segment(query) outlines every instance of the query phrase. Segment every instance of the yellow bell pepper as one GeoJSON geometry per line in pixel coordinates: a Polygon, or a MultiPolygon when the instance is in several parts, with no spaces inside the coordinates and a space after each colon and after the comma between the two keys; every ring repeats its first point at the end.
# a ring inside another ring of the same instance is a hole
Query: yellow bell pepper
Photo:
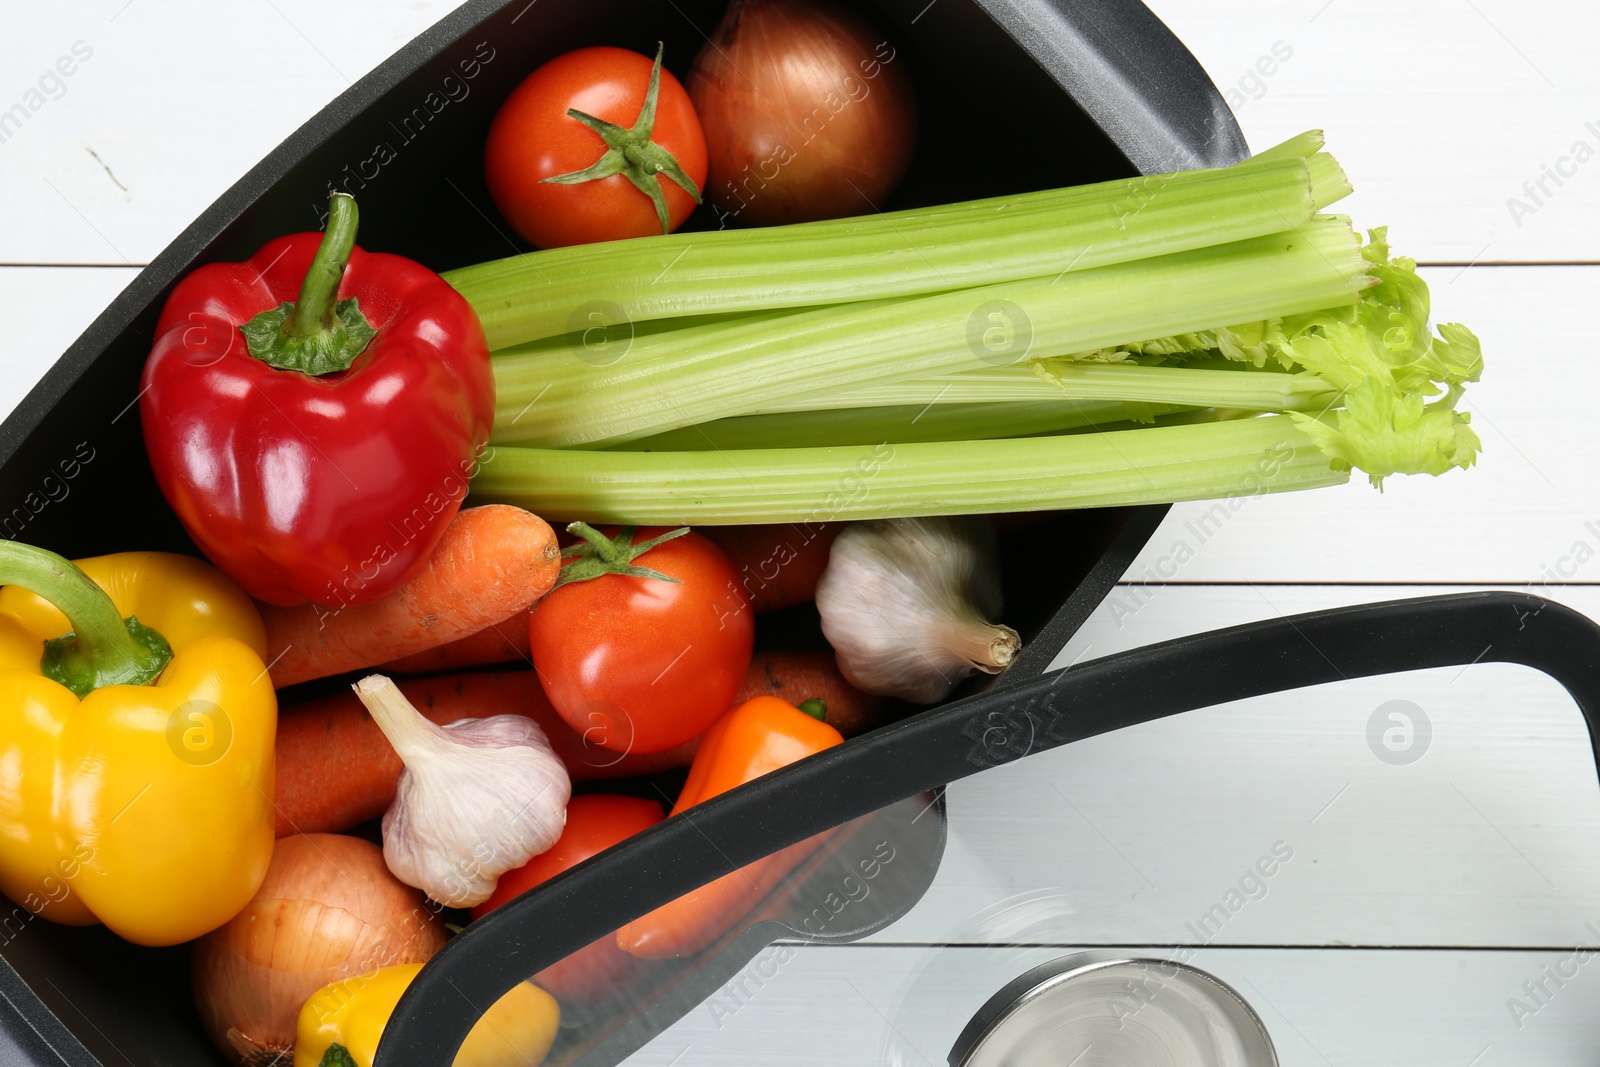
{"type": "MultiPolygon", "coordinates": [[[[310,996],[298,1015],[293,1067],[371,1067],[384,1028],[402,994],[423,966],[414,963],[385,967],[374,972],[335,981],[310,996]]],[[[486,1010],[465,1039],[454,1061],[454,1067],[537,1067],[554,1043],[560,1019],[559,1005],[549,992],[523,981],[486,1010]]]]}
{"type": "Polygon", "coordinates": [[[188,557],[152,552],[120,553],[72,563],[50,552],[9,541],[0,544],[0,741],[0,890],[27,915],[74,925],[102,922],[116,934],[142,945],[169,945],[193,939],[223,924],[250,901],[266,872],[274,842],[273,792],[276,697],[264,664],[265,632],[254,602],[209,564],[188,557]]]}

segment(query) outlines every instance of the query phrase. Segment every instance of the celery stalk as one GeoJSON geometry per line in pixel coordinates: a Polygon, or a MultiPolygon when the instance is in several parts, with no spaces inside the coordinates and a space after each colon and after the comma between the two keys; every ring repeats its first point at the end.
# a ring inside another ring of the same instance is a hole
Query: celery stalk
{"type": "Polygon", "coordinates": [[[472,485],[473,501],[511,503],[551,518],[647,525],[804,522],[1130,505],[1223,497],[1233,503],[1256,494],[1341,484],[1349,472],[1336,470],[1308,432],[1288,416],[1273,415],[1239,420],[1077,435],[994,440],[731,451],[637,452],[494,448],[472,485]]]}
{"type": "Polygon", "coordinates": [[[762,412],[791,412],[841,408],[1016,401],[1125,401],[1197,407],[1226,407],[1258,411],[1321,410],[1336,400],[1338,390],[1314,376],[1262,370],[1228,369],[1224,370],[1114,363],[1102,364],[1054,364],[1047,379],[1028,365],[954,374],[925,380],[878,383],[775,401],[762,412]]]}
{"type": "Polygon", "coordinates": [[[696,235],[569,251],[538,262],[564,265],[546,300],[527,276],[529,262],[488,265],[457,276],[498,290],[526,344],[496,353],[496,445],[472,484],[473,499],[516,503],[551,517],[640,524],[787,522],[1126,505],[1223,497],[1231,510],[1256,493],[1338,484],[1359,468],[1378,486],[1391,474],[1441,473],[1474,464],[1481,444],[1458,400],[1483,369],[1479,342],[1463,325],[1429,326],[1430,297],[1411,260],[1391,255],[1382,229],[1363,248],[1343,218],[1298,214],[1292,186],[1309,195],[1311,212],[1349,186],[1310,133],[1230,170],[735,235],[696,235]],[[608,329],[610,314],[563,322],[552,309],[579,291],[613,295],[650,317],[608,329]],[[696,241],[710,242],[715,254],[654,293],[640,279],[646,256],[675,249],[687,261],[696,241]],[[1224,236],[1280,193],[1289,211],[1274,232],[1235,240],[1224,236]],[[1045,245],[1065,237],[1071,257],[1062,268],[1045,245]],[[1170,208],[1165,236],[1144,226],[1170,208]],[[1259,183],[1276,191],[1253,199],[1241,190],[1259,183]],[[1216,198],[1209,224],[1200,193],[1216,198]],[[888,238],[928,240],[907,250],[888,238]],[[1049,273],[1009,275],[1049,262],[1049,273]]]}
{"type": "Polygon", "coordinates": [[[728,418],[671,431],[611,447],[628,451],[701,451],[964,440],[1028,436],[1084,429],[1127,428],[1124,424],[1144,423],[1188,409],[1173,406],[1109,401],[1080,402],[1049,395],[1044,400],[980,403],[946,403],[809,410],[728,418]]]}
{"type": "Polygon", "coordinates": [[[565,447],[626,441],[693,424],[767,408],[786,397],[867,383],[922,378],[1045,353],[1089,351],[1148,338],[1354,305],[1372,280],[1347,219],[1321,216],[1295,231],[1141,261],[905,300],[863,302],[786,315],[779,330],[770,323],[731,322],[637,338],[617,362],[603,366],[546,351],[496,357],[496,442],[565,447]]]}
{"type": "Polygon", "coordinates": [[[537,252],[451,271],[444,277],[473,304],[494,350],[590,327],[594,315],[612,323],[901,297],[1086,269],[1263,236],[1294,228],[1349,192],[1349,182],[1330,155],[1316,153],[1250,161],[1231,168],[1131,179],[926,209],[763,229],[684,233],[537,252]]]}
{"type": "Polygon", "coordinates": [[[790,412],[805,412],[849,407],[858,408],[911,405],[1044,402],[1062,398],[1062,393],[1032,369],[1031,364],[1022,364],[961,371],[912,380],[872,381],[851,387],[783,397],[751,414],[755,415],[790,412]]]}

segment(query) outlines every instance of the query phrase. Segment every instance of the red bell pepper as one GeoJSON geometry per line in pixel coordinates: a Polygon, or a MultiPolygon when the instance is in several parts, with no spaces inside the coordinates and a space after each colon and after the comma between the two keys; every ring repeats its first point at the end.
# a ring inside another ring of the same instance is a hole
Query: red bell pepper
{"type": "Polygon", "coordinates": [[[193,540],[214,563],[258,599],[284,607],[309,601],[337,607],[365,603],[397,587],[421,569],[459,507],[493,422],[494,391],[487,344],[480,324],[466,300],[435,273],[404,257],[364,252],[354,245],[358,214],[352,197],[334,194],[325,234],[301,233],[273,240],[246,262],[205,265],[182,280],[166,302],[144,372],[140,404],[146,448],[159,486],[193,540]]]}

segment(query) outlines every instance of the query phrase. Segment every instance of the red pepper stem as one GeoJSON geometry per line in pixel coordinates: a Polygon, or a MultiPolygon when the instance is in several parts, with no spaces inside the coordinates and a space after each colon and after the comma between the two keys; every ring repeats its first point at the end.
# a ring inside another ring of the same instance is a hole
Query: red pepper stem
{"type": "Polygon", "coordinates": [[[284,327],[285,334],[291,338],[306,339],[331,329],[335,323],[335,298],[346,266],[355,245],[359,217],[355,199],[347,193],[333,192],[330,197],[328,221],[319,248],[305,277],[292,315],[284,327]]]}
{"type": "Polygon", "coordinates": [[[280,370],[300,372],[314,377],[347,371],[378,333],[361,311],[356,297],[338,301],[337,293],[355,245],[358,217],[355,200],[344,192],[331,193],[328,222],[296,300],[263,310],[239,327],[250,355],[280,370]]]}
{"type": "Polygon", "coordinates": [[[124,619],[107,593],[72,562],[47,550],[14,542],[0,541],[0,584],[14,585],[31,592],[52,604],[67,617],[72,632],[45,642],[40,671],[81,697],[101,686],[119,684],[143,684],[155,678],[172,658],[171,648],[162,636],[131,617],[124,619]]]}

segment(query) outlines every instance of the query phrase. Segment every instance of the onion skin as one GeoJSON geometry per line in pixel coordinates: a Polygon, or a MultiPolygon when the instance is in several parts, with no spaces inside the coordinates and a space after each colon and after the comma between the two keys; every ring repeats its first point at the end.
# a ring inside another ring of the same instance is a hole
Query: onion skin
{"type": "Polygon", "coordinates": [[[701,121],[710,158],[706,194],[718,208],[719,224],[775,225],[872,213],[887,199],[906,172],[916,145],[917,112],[904,57],[876,31],[846,11],[801,0],[735,0],[697,58],[686,85],[701,121]]]}
{"type": "Polygon", "coordinates": [[[233,920],[196,942],[192,959],[195,998],[203,1026],[218,1048],[236,1064],[271,1063],[277,1054],[294,1046],[299,1009],[310,994],[342,978],[395,964],[425,962],[445,943],[444,924],[419,892],[399,882],[387,870],[380,847],[356,837],[320,833],[279,838],[267,875],[255,897],[233,920]]]}

